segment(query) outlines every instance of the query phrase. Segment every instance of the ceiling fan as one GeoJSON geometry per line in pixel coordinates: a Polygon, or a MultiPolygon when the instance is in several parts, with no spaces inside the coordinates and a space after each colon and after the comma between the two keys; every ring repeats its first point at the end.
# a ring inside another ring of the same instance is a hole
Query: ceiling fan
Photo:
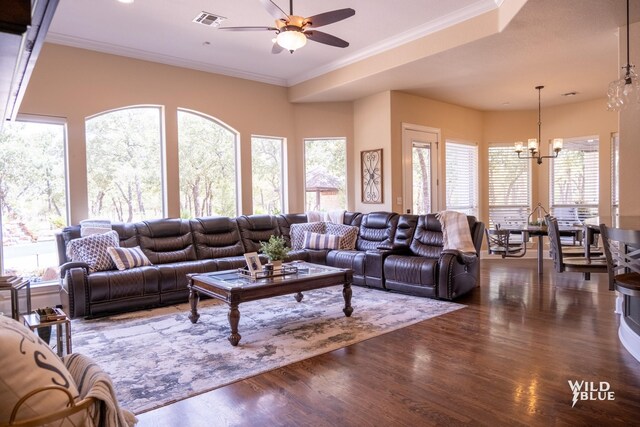
{"type": "Polygon", "coordinates": [[[265,8],[275,19],[275,27],[259,26],[225,27],[219,27],[220,30],[241,31],[276,31],[276,36],[271,53],[277,54],[285,50],[292,52],[306,44],[307,39],[328,45],[343,48],[348,47],[349,43],[344,40],[329,34],[315,30],[315,28],[340,21],[355,15],[355,10],[347,8],[330,11],[305,18],[293,14],[293,0],[290,0],[290,14],[285,13],[277,4],[270,0],[259,0],[265,8]]]}

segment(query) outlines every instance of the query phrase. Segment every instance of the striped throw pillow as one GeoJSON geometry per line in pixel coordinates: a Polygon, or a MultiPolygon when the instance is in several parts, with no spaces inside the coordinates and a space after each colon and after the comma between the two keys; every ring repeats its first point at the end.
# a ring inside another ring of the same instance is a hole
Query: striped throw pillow
{"type": "Polygon", "coordinates": [[[112,247],[107,249],[108,253],[118,269],[119,270],[124,270],[142,266],[148,266],[152,264],[143,252],[139,246],[130,248],[120,247],[112,247]]]}
{"type": "Polygon", "coordinates": [[[323,234],[315,233],[306,231],[304,234],[304,240],[303,249],[338,249],[340,246],[340,237],[335,235],[323,234]]]}

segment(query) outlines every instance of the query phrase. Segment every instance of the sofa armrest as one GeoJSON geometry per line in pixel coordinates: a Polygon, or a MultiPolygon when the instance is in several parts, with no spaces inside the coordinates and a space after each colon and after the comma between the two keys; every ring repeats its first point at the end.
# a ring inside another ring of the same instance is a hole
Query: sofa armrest
{"type": "Polygon", "coordinates": [[[478,257],[476,253],[464,252],[457,250],[447,249],[449,250],[443,250],[441,257],[446,254],[449,254],[455,256],[457,261],[462,264],[469,265],[477,261],[478,257]]]}
{"type": "Polygon", "coordinates": [[[479,257],[475,254],[465,253],[455,250],[444,250],[438,260],[437,273],[436,298],[451,300],[465,294],[478,285],[479,269],[479,257]]]}
{"type": "Polygon", "coordinates": [[[63,264],[60,268],[61,285],[60,292],[61,301],[65,312],[70,318],[89,316],[87,309],[88,293],[88,264],[80,262],[71,262],[63,264]]]}
{"type": "Polygon", "coordinates": [[[63,278],[65,277],[66,273],[69,269],[76,268],[83,268],[87,273],[88,274],[89,267],[87,263],[81,262],[69,262],[62,264],[60,267],[60,277],[63,278]]]}

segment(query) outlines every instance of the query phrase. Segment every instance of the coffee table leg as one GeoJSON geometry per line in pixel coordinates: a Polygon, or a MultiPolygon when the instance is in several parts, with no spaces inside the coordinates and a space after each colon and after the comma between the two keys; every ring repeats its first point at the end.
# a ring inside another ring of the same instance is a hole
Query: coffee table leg
{"type": "Polygon", "coordinates": [[[197,311],[197,307],[199,300],[199,293],[195,290],[194,290],[192,286],[189,286],[189,300],[191,309],[191,313],[189,314],[189,318],[194,325],[197,322],[200,316],[197,311]]]}
{"type": "Polygon", "coordinates": [[[228,315],[229,322],[231,329],[231,333],[228,339],[233,346],[237,346],[242,336],[238,332],[238,326],[240,318],[240,313],[238,307],[238,303],[232,303],[229,310],[228,315]]]}
{"type": "Polygon", "coordinates": [[[301,302],[304,296],[301,292],[298,292],[295,296],[295,298],[297,302],[301,302]]]}
{"type": "Polygon", "coordinates": [[[343,291],[343,295],[345,303],[345,307],[343,310],[344,314],[345,312],[346,317],[350,317],[353,311],[351,304],[352,291],[350,282],[345,282],[344,284],[343,291]]]}

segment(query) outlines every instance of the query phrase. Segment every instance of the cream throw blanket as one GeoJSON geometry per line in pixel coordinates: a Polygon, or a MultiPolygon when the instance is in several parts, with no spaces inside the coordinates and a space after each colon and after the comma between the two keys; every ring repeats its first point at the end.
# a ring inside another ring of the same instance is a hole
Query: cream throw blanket
{"type": "Polygon", "coordinates": [[[472,240],[468,222],[466,214],[454,211],[440,211],[436,216],[440,221],[443,234],[443,250],[452,249],[467,253],[476,253],[476,250],[472,240]]]}
{"type": "Polygon", "coordinates": [[[90,415],[95,426],[102,427],[128,427],[133,426],[138,422],[133,414],[127,410],[120,407],[116,398],[111,378],[89,357],[78,353],[74,353],[64,357],[63,362],[76,382],[80,394],[80,398],[93,397],[99,401],[94,407],[90,409],[90,415]]]}

